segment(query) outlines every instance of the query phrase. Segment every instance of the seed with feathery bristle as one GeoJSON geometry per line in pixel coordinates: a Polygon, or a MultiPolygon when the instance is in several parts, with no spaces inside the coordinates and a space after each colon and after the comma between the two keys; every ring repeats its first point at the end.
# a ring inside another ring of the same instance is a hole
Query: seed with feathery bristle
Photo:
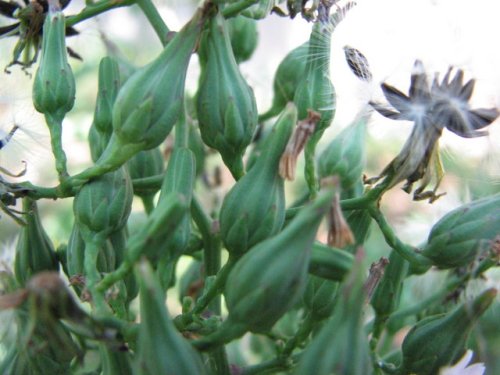
{"type": "Polygon", "coordinates": [[[347,45],[344,48],[345,57],[349,67],[354,74],[359,78],[364,81],[370,82],[372,79],[372,74],[370,70],[367,58],[358,50],[347,45]]]}

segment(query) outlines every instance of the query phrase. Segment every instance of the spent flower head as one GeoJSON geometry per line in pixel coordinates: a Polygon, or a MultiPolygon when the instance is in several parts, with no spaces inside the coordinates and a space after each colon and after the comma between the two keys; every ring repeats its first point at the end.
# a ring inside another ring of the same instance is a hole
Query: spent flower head
{"type": "Polygon", "coordinates": [[[477,131],[493,123],[499,113],[496,108],[471,109],[468,102],[472,95],[475,80],[472,79],[463,84],[464,71],[459,69],[450,81],[450,76],[453,69],[449,69],[441,82],[435,77],[432,86],[429,85],[423,65],[420,60],[415,60],[408,96],[387,83],[382,83],[381,88],[388,102],[388,106],[370,101],[371,106],[383,116],[395,120],[413,121],[414,126],[410,135],[399,155],[385,168],[379,176],[366,180],[370,184],[376,182],[383,177],[387,190],[405,179],[406,183],[403,188],[407,193],[411,192],[413,183],[421,180],[420,186],[414,191],[414,200],[428,199],[431,203],[441,195],[436,192],[443,175],[442,167],[439,155],[438,142],[444,128],[449,130],[462,137],[468,138],[486,135],[486,131],[477,131]],[[436,180],[434,188],[429,191],[424,191],[432,179],[436,180]]]}
{"type": "MultiPolygon", "coordinates": [[[[39,0],[19,2],[5,1],[0,1],[0,15],[19,21],[6,26],[0,27],[0,38],[13,37],[17,37],[18,41],[15,46],[13,52],[12,60],[5,69],[5,72],[9,73],[9,67],[16,65],[21,65],[23,70],[28,68],[37,61],[42,39],[44,21],[50,5],[48,0],[39,0]]],[[[78,34],[78,31],[71,26],[66,26],[66,36],[73,36],[78,34]]],[[[57,1],[57,5],[64,10],[71,0],[57,1]]],[[[70,56],[81,60],[81,57],[75,52],[68,48],[70,56]]]]}

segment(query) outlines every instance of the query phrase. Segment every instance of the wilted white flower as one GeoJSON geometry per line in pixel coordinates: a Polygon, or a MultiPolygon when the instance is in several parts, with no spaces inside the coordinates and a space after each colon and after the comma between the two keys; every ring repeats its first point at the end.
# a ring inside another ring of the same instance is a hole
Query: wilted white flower
{"type": "Polygon", "coordinates": [[[366,180],[369,184],[376,182],[383,177],[387,190],[400,182],[406,180],[403,190],[411,193],[413,182],[421,181],[420,186],[414,191],[414,200],[428,199],[432,202],[443,194],[435,194],[443,174],[442,167],[439,156],[438,142],[445,128],[462,137],[468,138],[486,135],[486,131],[478,131],[489,125],[497,118],[499,113],[496,108],[471,109],[468,102],[472,95],[475,82],[473,78],[464,84],[463,79],[464,72],[459,69],[450,81],[451,67],[440,83],[437,76],[430,88],[422,62],[418,60],[415,63],[408,95],[383,82],[381,87],[389,105],[383,105],[373,102],[369,103],[375,110],[385,117],[396,120],[414,121],[414,127],[400,154],[385,168],[379,176],[366,180]],[[433,178],[437,181],[432,191],[423,191],[433,178]]]}
{"type": "Polygon", "coordinates": [[[469,366],[468,365],[471,360],[473,356],[473,352],[471,350],[467,350],[461,359],[457,363],[452,366],[447,366],[440,369],[439,375],[484,375],[485,367],[483,363],[475,363],[469,366]]]}

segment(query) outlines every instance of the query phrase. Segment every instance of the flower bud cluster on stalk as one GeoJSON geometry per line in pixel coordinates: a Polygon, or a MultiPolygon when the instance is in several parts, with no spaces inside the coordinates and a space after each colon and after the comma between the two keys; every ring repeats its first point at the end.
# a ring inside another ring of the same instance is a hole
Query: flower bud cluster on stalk
{"type": "MultiPolygon", "coordinates": [[[[330,44],[340,21],[348,19],[355,2],[289,0],[206,0],[177,32],[170,30],[152,0],[87,2],[76,15],[66,17],[63,11],[70,1],[36,0],[24,6],[0,0],[0,13],[19,21],[0,29],[0,35],[20,37],[14,50],[12,64],[21,64],[25,70],[41,56],[33,79],[33,106],[46,117],[60,183],[55,187],[34,186],[31,182],[9,182],[2,177],[22,178],[0,166],[0,209],[19,224],[12,266],[4,263],[0,271],[0,310],[12,310],[15,332],[7,330],[0,343],[0,375],[71,374],[144,375],[246,374],[332,375],[399,374],[445,374],[465,364],[476,350],[475,362],[486,361],[492,373],[500,371],[491,360],[495,348],[484,327],[496,327],[498,319],[497,290],[488,285],[500,263],[500,192],[485,193],[457,204],[458,207],[442,215],[423,238],[416,230],[412,241],[420,247],[403,242],[385,214],[381,198],[402,181],[415,200],[428,199],[431,203],[444,193],[436,191],[444,174],[437,144],[445,128],[466,139],[485,135],[487,127],[499,116],[496,108],[473,108],[470,103],[476,80],[465,80],[462,68],[451,68],[430,84],[419,59],[410,73],[410,87],[407,95],[387,83],[380,84],[388,105],[372,101],[354,119],[340,126],[333,139],[325,139],[325,129],[331,125],[336,110],[335,72],[330,72],[330,44]],[[76,56],[66,47],[65,38],[77,33],[73,25],[118,7],[137,4],[162,44],[162,52],[129,75],[119,71],[123,60],[103,55],[98,66],[95,106],[91,117],[88,141],[92,165],[76,175],[66,168],[69,146],[61,142],[66,115],[72,110],[79,84],[66,56],[76,56]],[[260,20],[280,16],[311,22],[310,40],[285,54],[274,68],[273,101],[268,111],[257,109],[255,94],[239,66],[249,60],[261,41],[271,37],[260,30],[260,20]],[[369,136],[370,114],[413,122],[413,129],[401,152],[376,177],[366,178],[368,166],[373,165],[369,136]],[[57,199],[72,199],[72,213],[54,213],[48,220],[44,211],[57,199]],[[416,284],[434,282],[432,292],[415,292],[416,284]],[[185,92],[186,79],[200,78],[193,93],[185,92]],[[190,77],[189,64],[199,64],[200,77],[190,77]],[[305,169],[299,170],[300,154],[304,151],[305,169]]],[[[345,44],[341,55],[346,58],[347,72],[368,83],[377,79],[362,51],[345,44]]],[[[15,136],[18,124],[0,141],[0,151],[15,136]]],[[[468,369],[484,370],[483,363],[472,364],[468,369]]]]}

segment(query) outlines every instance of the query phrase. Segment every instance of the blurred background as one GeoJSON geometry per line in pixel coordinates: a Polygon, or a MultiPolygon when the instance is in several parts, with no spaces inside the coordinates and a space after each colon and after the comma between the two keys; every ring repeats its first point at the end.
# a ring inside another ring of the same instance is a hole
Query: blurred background
{"type": "MultiPolygon", "coordinates": [[[[437,73],[444,74],[450,65],[463,69],[467,79],[476,78],[476,86],[471,102],[474,107],[500,107],[500,50],[496,45],[496,38],[499,34],[498,17],[500,6],[497,0],[477,0],[473,3],[465,0],[360,0],[333,33],[331,55],[331,76],[337,95],[336,119],[321,142],[320,151],[344,128],[349,125],[370,100],[385,102],[378,84],[384,81],[407,93],[411,70],[415,59],[421,59],[430,77],[437,73]],[[346,64],[343,49],[346,44],[358,49],[367,57],[374,77],[373,84],[363,82],[353,75],[346,64]]],[[[69,59],[77,80],[76,106],[65,119],[63,136],[71,174],[76,173],[91,165],[87,134],[92,120],[97,87],[98,63],[103,56],[111,54],[136,67],[146,64],[161,52],[161,44],[137,6],[113,10],[75,26],[80,35],[67,39],[68,45],[83,58],[83,62],[69,59]]],[[[431,205],[426,202],[413,202],[411,196],[396,187],[385,195],[382,204],[383,210],[401,238],[414,246],[424,242],[432,225],[447,212],[464,202],[500,191],[500,126],[498,120],[489,127],[490,136],[476,139],[464,139],[445,131],[441,141],[441,148],[446,174],[439,191],[448,193],[431,205]]],[[[42,186],[54,186],[56,181],[48,134],[43,118],[34,110],[31,101],[32,76],[14,66],[8,75],[2,69],[9,63],[16,38],[0,39],[0,132],[8,133],[15,122],[22,127],[11,142],[0,151],[0,165],[12,172],[23,170],[22,160],[27,162],[27,179],[42,186]]],[[[274,73],[279,63],[289,51],[308,40],[312,26],[299,16],[293,20],[272,15],[258,22],[259,41],[257,49],[250,60],[241,64],[241,71],[255,91],[259,112],[263,113],[270,107],[274,73]]],[[[412,128],[410,123],[392,121],[373,113],[368,126],[366,176],[375,176],[397,155],[412,128]]],[[[56,247],[68,239],[72,224],[71,198],[60,201],[41,201],[40,206],[44,225],[56,247]]],[[[474,337],[479,347],[489,344],[490,362],[495,362],[500,374],[500,328],[494,322],[500,315],[500,307],[498,302],[486,314],[474,337]]],[[[160,13],[171,30],[178,30],[192,15],[200,1],[176,0],[155,0],[160,13]]],[[[437,272],[424,278],[412,277],[402,301],[412,301],[434,290],[444,276],[437,272]]],[[[0,258],[11,263],[18,227],[3,214],[0,223],[0,258]]],[[[367,251],[371,260],[387,255],[390,250],[376,229],[373,228],[367,251]]],[[[199,67],[194,54],[188,73],[187,92],[193,96],[197,86],[199,67]]],[[[469,294],[499,280],[498,272],[490,272],[480,285],[470,287],[469,294]]],[[[66,15],[76,14],[84,7],[84,0],[73,0],[65,11],[66,15]]],[[[141,221],[145,218],[141,204],[137,200],[131,220],[141,221]]],[[[217,193],[221,198],[233,183],[228,173],[223,173],[225,183],[217,193]]],[[[304,183],[299,179],[289,188],[289,202],[304,183]]],[[[208,202],[215,210],[221,201],[214,198],[208,202]]],[[[11,24],[10,20],[0,17],[0,25],[11,24]]],[[[27,71],[34,74],[36,65],[27,71]]],[[[219,164],[216,157],[211,165],[219,164]]],[[[179,309],[175,303],[170,309],[179,309]]]]}

